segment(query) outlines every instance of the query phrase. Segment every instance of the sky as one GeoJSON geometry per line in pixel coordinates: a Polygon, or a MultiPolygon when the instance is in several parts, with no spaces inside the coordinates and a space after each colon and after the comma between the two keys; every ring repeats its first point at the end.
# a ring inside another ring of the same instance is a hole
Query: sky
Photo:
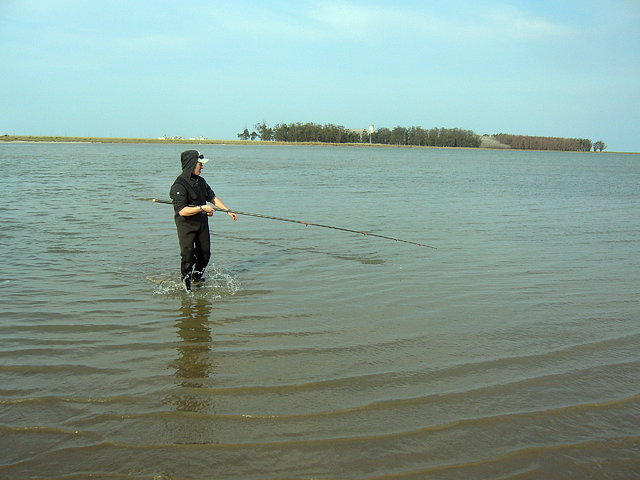
{"type": "Polygon", "coordinates": [[[505,133],[604,140],[608,150],[640,152],[640,0],[299,0],[181,0],[0,0],[0,134],[155,138],[163,135],[227,140],[263,121],[270,125],[293,122],[342,125],[347,128],[411,126],[470,129],[479,134],[505,133]]]}

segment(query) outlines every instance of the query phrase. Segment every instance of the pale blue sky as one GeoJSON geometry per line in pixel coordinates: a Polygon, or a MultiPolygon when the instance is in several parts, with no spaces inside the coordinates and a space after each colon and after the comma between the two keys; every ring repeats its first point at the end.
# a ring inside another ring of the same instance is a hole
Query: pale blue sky
{"type": "Polygon", "coordinates": [[[237,133],[264,120],[271,126],[283,122],[333,123],[350,128],[409,126],[464,128],[483,134],[502,133],[603,139],[612,151],[640,151],[640,0],[443,0],[439,1],[325,0],[183,0],[179,2],[159,0],[0,0],[0,134],[155,137],[162,134],[235,140],[237,133]]]}

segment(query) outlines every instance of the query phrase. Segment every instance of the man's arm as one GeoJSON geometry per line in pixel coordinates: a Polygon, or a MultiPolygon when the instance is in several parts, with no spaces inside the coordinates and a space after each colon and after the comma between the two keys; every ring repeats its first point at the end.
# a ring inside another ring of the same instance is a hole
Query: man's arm
{"type": "MultiPolygon", "coordinates": [[[[224,210],[229,210],[229,209],[223,202],[219,197],[214,197],[213,203],[216,208],[224,210]]],[[[238,219],[238,215],[235,213],[230,211],[226,213],[235,221],[238,219]]]]}
{"type": "Polygon", "coordinates": [[[200,206],[187,206],[182,208],[178,213],[178,215],[183,216],[191,216],[196,215],[202,213],[210,213],[214,211],[213,207],[207,204],[200,206]]]}

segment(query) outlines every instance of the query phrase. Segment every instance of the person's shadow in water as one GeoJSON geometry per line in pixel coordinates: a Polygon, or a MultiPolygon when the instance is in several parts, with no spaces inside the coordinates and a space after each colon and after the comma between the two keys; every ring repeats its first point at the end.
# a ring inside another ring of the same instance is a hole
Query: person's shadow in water
{"type": "Polygon", "coordinates": [[[205,391],[198,391],[198,389],[204,389],[210,385],[210,380],[216,372],[211,353],[212,342],[213,338],[209,322],[213,304],[207,299],[183,298],[176,324],[177,332],[180,339],[176,346],[178,356],[171,365],[175,370],[175,375],[178,384],[181,388],[175,399],[175,406],[178,411],[196,412],[210,412],[213,407],[210,395],[205,391]]]}

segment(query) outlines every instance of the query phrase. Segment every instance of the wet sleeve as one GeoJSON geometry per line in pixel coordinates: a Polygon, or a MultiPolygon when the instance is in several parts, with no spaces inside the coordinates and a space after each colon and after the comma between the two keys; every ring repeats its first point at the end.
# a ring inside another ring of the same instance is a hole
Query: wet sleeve
{"type": "Polygon", "coordinates": [[[174,210],[176,213],[188,205],[188,195],[186,191],[185,187],[175,182],[170,189],[170,197],[173,201],[174,210]]]}

